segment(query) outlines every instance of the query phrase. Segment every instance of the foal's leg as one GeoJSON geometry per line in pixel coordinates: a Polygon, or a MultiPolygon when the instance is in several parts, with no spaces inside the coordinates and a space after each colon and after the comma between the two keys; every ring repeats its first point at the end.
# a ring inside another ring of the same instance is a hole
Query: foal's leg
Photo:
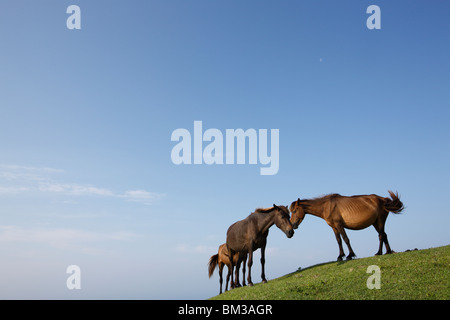
{"type": "Polygon", "coordinates": [[[261,264],[262,274],[261,272],[262,283],[267,283],[267,281],[265,275],[265,251],[266,243],[264,243],[261,248],[261,257],[260,262],[261,260],[261,264]]]}
{"type": "MultiPolygon", "coordinates": [[[[225,264],[219,263],[219,277],[220,289],[220,293],[218,294],[222,294],[222,289],[223,279],[222,274],[224,265],[225,264]]],[[[227,279],[226,288],[228,284],[228,277],[227,275],[227,279]]]]}
{"type": "Polygon", "coordinates": [[[336,227],[332,227],[335,234],[336,239],[338,243],[339,249],[339,255],[337,259],[337,261],[342,261],[342,259],[345,255],[343,250],[341,237],[339,232],[336,227]]]}

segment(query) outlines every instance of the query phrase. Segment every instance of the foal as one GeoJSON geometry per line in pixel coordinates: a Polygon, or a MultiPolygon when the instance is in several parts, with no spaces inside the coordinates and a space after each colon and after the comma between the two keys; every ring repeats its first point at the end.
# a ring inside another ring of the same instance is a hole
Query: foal
{"type": "MultiPolygon", "coordinates": [[[[248,254],[248,271],[247,280],[248,286],[252,286],[251,273],[251,269],[253,261],[253,252],[261,247],[262,282],[266,283],[264,266],[265,262],[265,250],[269,228],[274,224],[285,233],[288,238],[292,237],[294,233],[293,228],[289,220],[289,211],[287,206],[276,206],[274,203],[273,207],[264,209],[257,209],[245,219],[234,223],[228,228],[226,244],[230,256],[233,256],[236,252],[248,254]]],[[[236,264],[236,269],[235,274],[237,280],[239,272],[239,268],[240,258],[237,264],[231,261],[231,288],[239,286],[238,281],[233,282],[233,269],[236,264]]]]}
{"type": "MultiPolygon", "coordinates": [[[[222,285],[223,281],[222,272],[225,264],[228,268],[228,273],[226,279],[225,291],[229,290],[228,289],[228,284],[231,273],[231,263],[229,257],[228,251],[225,243],[220,246],[218,250],[218,254],[211,256],[208,265],[208,274],[210,279],[216,267],[218,266],[219,270],[220,295],[222,292],[222,285]]],[[[241,260],[243,264],[243,272],[242,270],[243,278],[243,286],[245,286],[245,265],[247,258],[247,253],[236,253],[233,258],[235,266],[237,265],[239,260],[239,255],[241,255],[241,260]]],[[[237,283],[239,283],[239,279],[237,279],[237,283]]]]}

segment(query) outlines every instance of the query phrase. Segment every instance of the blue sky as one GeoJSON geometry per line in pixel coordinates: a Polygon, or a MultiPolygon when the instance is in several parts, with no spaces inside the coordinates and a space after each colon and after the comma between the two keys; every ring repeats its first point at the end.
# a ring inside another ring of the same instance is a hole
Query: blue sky
{"type": "MultiPolygon", "coordinates": [[[[72,1],[3,1],[0,5],[0,251],[3,255],[0,276],[0,298],[204,299],[218,293],[218,276],[208,279],[206,263],[224,241],[228,226],[258,208],[331,193],[388,195],[387,189],[397,190],[407,208],[404,214],[389,217],[385,228],[394,251],[449,245],[449,190],[450,82],[449,3],[441,1],[319,1],[72,1]],[[276,176],[260,176],[260,165],[173,165],[171,133],[179,127],[193,132],[194,120],[202,120],[204,129],[280,129],[280,167],[276,176]],[[73,263],[81,267],[82,290],[67,290],[65,268],[73,263]],[[66,29],[67,7],[73,3],[81,7],[81,30],[66,29]],[[377,4],[381,9],[381,30],[370,30],[366,28],[367,6],[377,4]]],[[[266,274],[269,280],[308,265],[336,259],[339,251],[332,231],[324,221],[308,215],[291,240],[273,227],[269,235],[266,274]]],[[[373,227],[362,231],[347,232],[358,257],[374,255],[378,247],[378,237],[373,227]]],[[[253,280],[259,282],[260,262],[253,266],[253,280]]]]}

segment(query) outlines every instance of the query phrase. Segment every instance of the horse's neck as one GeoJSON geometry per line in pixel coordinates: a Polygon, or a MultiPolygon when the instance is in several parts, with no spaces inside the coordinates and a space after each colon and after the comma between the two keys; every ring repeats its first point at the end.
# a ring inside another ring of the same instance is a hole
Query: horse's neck
{"type": "Polygon", "coordinates": [[[257,221],[259,229],[264,233],[265,232],[275,223],[274,214],[275,213],[271,212],[269,213],[259,213],[260,216],[258,217],[257,221]]]}
{"type": "Polygon", "coordinates": [[[324,215],[324,208],[325,202],[319,203],[318,203],[313,200],[306,200],[306,204],[307,204],[305,212],[305,214],[309,214],[322,218],[324,218],[323,213],[324,215]]]}

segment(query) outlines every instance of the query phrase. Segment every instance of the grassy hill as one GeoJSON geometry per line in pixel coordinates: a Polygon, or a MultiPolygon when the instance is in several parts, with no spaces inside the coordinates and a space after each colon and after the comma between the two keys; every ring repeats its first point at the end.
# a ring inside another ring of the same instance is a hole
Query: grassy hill
{"type": "Polygon", "coordinates": [[[446,246],[422,250],[417,250],[389,255],[377,256],[349,261],[324,263],[303,269],[270,281],[265,284],[259,283],[251,287],[243,287],[234,289],[210,299],[248,300],[271,299],[367,299],[450,299],[450,245],[446,246]],[[381,289],[367,289],[367,280],[373,273],[366,273],[369,265],[376,265],[380,267],[381,275],[381,289]]]}

